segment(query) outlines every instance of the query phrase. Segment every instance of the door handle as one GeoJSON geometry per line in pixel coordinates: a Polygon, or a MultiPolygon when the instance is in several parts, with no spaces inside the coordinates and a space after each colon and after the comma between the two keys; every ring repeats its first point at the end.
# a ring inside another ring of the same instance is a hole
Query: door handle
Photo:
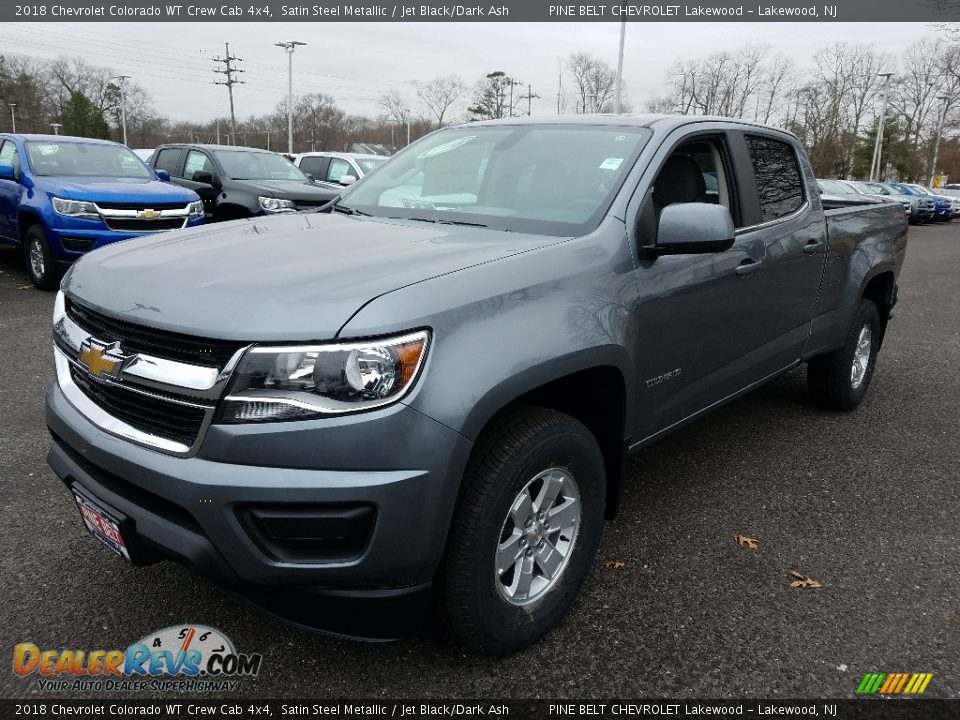
{"type": "Polygon", "coordinates": [[[803,249],[803,253],[807,255],[812,255],[818,252],[819,249],[824,245],[823,241],[817,240],[809,240],[803,249]]]}
{"type": "Polygon", "coordinates": [[[742,261],[735,269],[736,274],[742,277],[750,276],[760,269],[762,265],[762,261],[749,258],[742,261]]]}

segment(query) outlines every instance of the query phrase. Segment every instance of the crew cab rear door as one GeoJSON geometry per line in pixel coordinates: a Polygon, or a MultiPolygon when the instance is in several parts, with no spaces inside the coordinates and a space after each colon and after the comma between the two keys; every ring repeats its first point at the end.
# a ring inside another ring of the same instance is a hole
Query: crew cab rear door
{"type": "Polygon", "coordinates": [[[772,373],[799,359],[810,332],[810,326],[822,277],[827,249],[826,224],[818,196],[811,196],[814,180],[795,144],[788,136],[749,131],[742,134],[743,150],[749,159],[747,174],[741,178],[742,191],[750,197],[750,204],[756,203],[756,227],[762,232],[765,251],[755,302],[758,311],[758,339],[766,343],[764,365],[772,373]]]}

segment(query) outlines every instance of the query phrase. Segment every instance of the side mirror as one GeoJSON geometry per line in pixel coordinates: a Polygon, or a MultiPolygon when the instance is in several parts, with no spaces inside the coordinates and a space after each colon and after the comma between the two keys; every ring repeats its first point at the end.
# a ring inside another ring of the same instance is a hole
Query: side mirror
{"type": "Polygon", "coordinates": [[[346,174],[340,177],[338,181],[340,185],[347,186],[351,185],[357,181],[357,179],[354,175],[346,174]]]}
{"type": "Polygon", "coordinates": [[[198,171],[193,173],[192,181],[196,182],[206,184],[216,187],[220,187],[220,181],[214,174],[208,171],[198,171]]]}
{"type": "Polygon", "coordinates": [[[160,169],[156,169],[155,173],[160,181],[166,182],[170,182],[170,175],[168,171],[160,169]]]}
{"type": "Polygon", "coordinates": [[[721,205],[705,203],[677,203],[666,207],[661,211],[658,228],[656,246],[644,249],[654,255],[712,253],[725,251],[731,247],[735,240],[735,228],[729,210],[721,205]]]}
{"type": "Polygon", "coordinates": [[[0,180],[16,180],[16,173],[14,168],[10,165],[0,165],[0,180]]]}
{"type": "Polygon", "coordinates": [[[316,177],[311,173],[304,173],[308,179],[312,182],[316,182],[316,177]]]}

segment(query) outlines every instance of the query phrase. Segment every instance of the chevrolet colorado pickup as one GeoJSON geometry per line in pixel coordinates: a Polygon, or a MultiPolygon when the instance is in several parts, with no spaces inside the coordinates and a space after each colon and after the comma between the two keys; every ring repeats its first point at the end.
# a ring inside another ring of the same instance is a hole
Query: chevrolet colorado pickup
{"type": "Polygon", "coordinates": [[[459,641],[480,652],[505,653],[533,643],[563,618],[593,563],[605,519],[616,513],[626,455],[805,362],[814,404],[852,411],[866,394],[897,294],[897,278],[906,252],[908,224],[900,203],[846,201],[835,208],[819,192],[801,144],[789,133],[741,121],[669,116],[579,116],[543,122],[527,118],[474,123],[437,131],[402,151],[323,212],[246,219],[104,249],[76,264],[64,279],[53,314],[57,380],[47,394],[47,422],[53,438],[48,461],[76,497],[86,526],[113,551],[136,565],[169,558],[193,567],[283,618],[335,634],[394,639],[435,613],[459,641]]]}
{"type": "Polygon", "coordinates": [[[29,276],[38,289],[55,290],[66,268],[86,252],[107,244],[159,231],[196,226],[204,221],[203,207],[197,194],[165,182],[169,177],[157,175],[125,146],[106,141],[66,136],[0,134],[0,241],[22,247],[29,276]]]}
{"type": "Polygon", "coordinates": [[[172,182],[194,191],[202,198],[207,217],[214,222],[281,213],[292,213],[325,205],[338,196],[334,191],[316,184],[287,158],[281,154],[254,148],[214,145],[166,144],[158,147],[149,160],[154,169],[168,171],[172,182]]]}

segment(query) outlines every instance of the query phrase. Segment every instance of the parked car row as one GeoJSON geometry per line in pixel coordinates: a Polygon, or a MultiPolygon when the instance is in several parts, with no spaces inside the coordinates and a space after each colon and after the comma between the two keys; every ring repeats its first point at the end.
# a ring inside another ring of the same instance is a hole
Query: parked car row
{"type": "Polygon", "coordinates": [[[193,144],[166,144],[154,149],[133,149],[110,141],[64,136],[0,134],[0,242],[22,247],[30,279],[39,289],[55,289],[67,267],[85,253],[116,241],[212,222],[314,209],[330,203],[346,188],[387,160],[382,156],[340,153],[307,153],[295,157],[295,163],[281,154],[255,148],[193,144]]]}
{"type": "Polygon", "coordinates": [[[838,197],[849,196],[869,196],[882,201],[899,202],[905,209],[911,224],[927,223],[936,221],[947,222],[960,216],[960,193],[956,196],[949,196],[917,184],[893,182],[855,181],[832,179],[818,179],[817,183],[822,194],[838,197]]]}

